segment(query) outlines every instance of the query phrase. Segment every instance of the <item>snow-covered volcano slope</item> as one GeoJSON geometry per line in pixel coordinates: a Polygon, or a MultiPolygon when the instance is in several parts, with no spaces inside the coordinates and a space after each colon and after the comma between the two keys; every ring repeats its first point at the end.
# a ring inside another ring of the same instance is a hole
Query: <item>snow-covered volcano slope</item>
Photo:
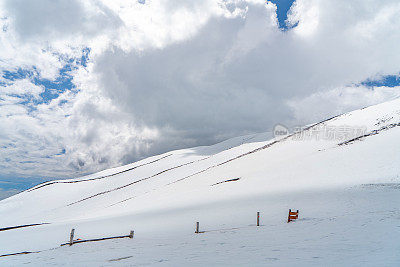
{"type": "Polygon", "coordinates": [[[151,209],[192,205],[220,199],[278,191],[296,190],[306,188],[394,181],[399,179],[400,171],[400,98],[396,100],[342,115],[314,125],[303,131],[283,138],[251,143],[251,137],[237,138],[209,147],[203,147],[174,151],[150,158],[128,165],[104,171],[77,179],[53,181],[39,185],[22,193],[0,202],[0,212],[4,215],[0,227],[20,224],[69,220],[79,218],[91,218],[127,212],[134,213],[151,209]],[[241,180],[212,186],[213,184],[236,178],[241,180]],[[361,135],[370,135],[348,143],[343,143],[361,135]]]}
{"type": "MultiPolygon", "coordinates": [[[[40,235],[34,231],[53,233],[50,239],[25,247],[20,244],[0,243],[0,247],[3,253],[46,248],[62,243],[70,228],[95,222],[103,229],[107,226],[116,225],[128,229],[126,218],[144,219],[149,214],[174,214],[174,212],[194,210],[198,207],[205,207],[245,199],[310,190],[328,190],[338,187],[376,183],[394,183],[400,181],[400,98],[395,100],[342,115],[310,126],[297,133],[268,140],[269,134],[235,138],[213,146],[179,150],[148,158],[132,164],[108,170],[77,179],[52,181],[37,186],[0,202],[0,228],[17,225],[40,223],[50,223],[49,225],[26,229],[1,232],[2,240],[11,239],[19,240],[16,236],[21,232],[21,241],[25,238],[22,234],[40,235]]],[[[118,229],[113,228],[109,233],[117,233],[118,229]]],[[[159,228],[153,224],[148,230],[159,228]]],[[[86,226],[87,231],[97,228],[86,226]]],[[[218,213],[209,212],[208,217],[218,213]]]]}

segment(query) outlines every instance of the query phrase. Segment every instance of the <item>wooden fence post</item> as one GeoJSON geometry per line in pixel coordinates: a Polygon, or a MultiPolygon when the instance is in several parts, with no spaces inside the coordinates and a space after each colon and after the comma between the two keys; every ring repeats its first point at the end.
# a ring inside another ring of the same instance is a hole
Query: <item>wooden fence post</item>
{"type": "Polygon", "coordinates": [[[257,226],[260,226],[260,212],[257,212],[257,226]]]}
{"type": "Polygon", "coordinates": [[[288,224],[290,221],[290,217],[291,209],[289,209],[288,218],[288,222],[287,220],[288,224]]]}
{"type": "Polygon", "coordinates": [[[129,238],[133,238],[134,236],[134,231],[132,231],[134,230],[130,231],[129,238]]]}
{"type": "Polygon", "coordinates": [[[69,245],[72,246],[73,245],[73,241],[75,229],[72,229],[70,234],[70,238],[69,245]]]}
{"type": "Polygon", "coordinates": [[[199,233],[199,222],[196,222],[196,229],[195,233],[199,233]]]}

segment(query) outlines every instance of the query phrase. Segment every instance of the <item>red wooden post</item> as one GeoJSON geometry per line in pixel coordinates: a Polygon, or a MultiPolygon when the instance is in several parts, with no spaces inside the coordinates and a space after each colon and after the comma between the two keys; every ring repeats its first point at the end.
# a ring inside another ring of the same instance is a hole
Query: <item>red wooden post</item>
{"type": "Polygon", "coordinates": [[[260,226],[260,212],[257,212],[257,226],[260,226]]]}
{"type": "Polygon", "coordinates": [[[289,209],[288,217],[288,221],[287,222],[289,223],[291,221],[290,218],[291,209],[289,209]]]}
{"type": "Polygon", "coordinates": [[[288,219],[288,223],[297,219],[298,219],[299,214],[299,210],[298,210],[294,212],[291,211],[291,209],[289,209],[288,219]]]}

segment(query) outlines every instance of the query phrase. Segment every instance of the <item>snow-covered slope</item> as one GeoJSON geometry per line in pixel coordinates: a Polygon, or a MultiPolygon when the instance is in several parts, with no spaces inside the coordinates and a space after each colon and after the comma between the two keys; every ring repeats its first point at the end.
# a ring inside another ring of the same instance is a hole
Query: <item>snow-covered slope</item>
{"type": "MultiPolygon", "coordinates": [[[[364,184],[399,183],[400,176],[400,98],[395,100],[348,113],[310,126],[299,132],[286,136],[270,139],[271,134],[255,135],[232,139],[213,146],[179,150],[148,158],[135,163],[75,179],[52,181],[37,186],[0,202],[0,228],[23,224],[50,223],[46,225],[16,230],[0,232],[0,254],[47,249],[54,247],[66,241],[69,230],[73,227],[83,229],[87,236],[96,236],[100,230],[103,235],[120,233],[133,227],[149,234],[166,229],[178,230],[182,223],[193,222],[200,217],[222,221],[217,215],[232,216],[233,207],[227,208],[227,203],[238,203],[244,200],[263,198],[279,194],[289,195],[312,190],[323,191],[364,184]],[[211,208],[219,205],[224,208],[218,211],[211,208]],[[162,218],[163,225],[158,219],[155,223],[152,218],[162,218]],[[26,241],[27,235],[31,238],[32,242],[26,241]],[[46,239],[38,238],[46,233],[46,239]],[[193,212],[200,209],[201,213],[193,212]]],[[[250,206],[240,207],[244,213],[257,208],[253,202],[250,206]]]]}

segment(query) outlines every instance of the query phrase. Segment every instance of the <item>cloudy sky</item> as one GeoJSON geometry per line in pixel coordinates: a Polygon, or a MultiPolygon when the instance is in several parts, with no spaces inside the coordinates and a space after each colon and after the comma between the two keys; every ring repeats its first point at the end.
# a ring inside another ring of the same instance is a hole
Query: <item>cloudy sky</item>
{"type": "Polygon", "coordinates": [[[178,148],[212,144],[234,136],[270,131],[277,122],[290,126],[307,124],[330,116],[392,99],[400,95],[400,2],[396,0],[231,0],[33,0],[0,0],[0,199],[43,180],[73,177],[129,163],[145,157],[178,148]]]}

